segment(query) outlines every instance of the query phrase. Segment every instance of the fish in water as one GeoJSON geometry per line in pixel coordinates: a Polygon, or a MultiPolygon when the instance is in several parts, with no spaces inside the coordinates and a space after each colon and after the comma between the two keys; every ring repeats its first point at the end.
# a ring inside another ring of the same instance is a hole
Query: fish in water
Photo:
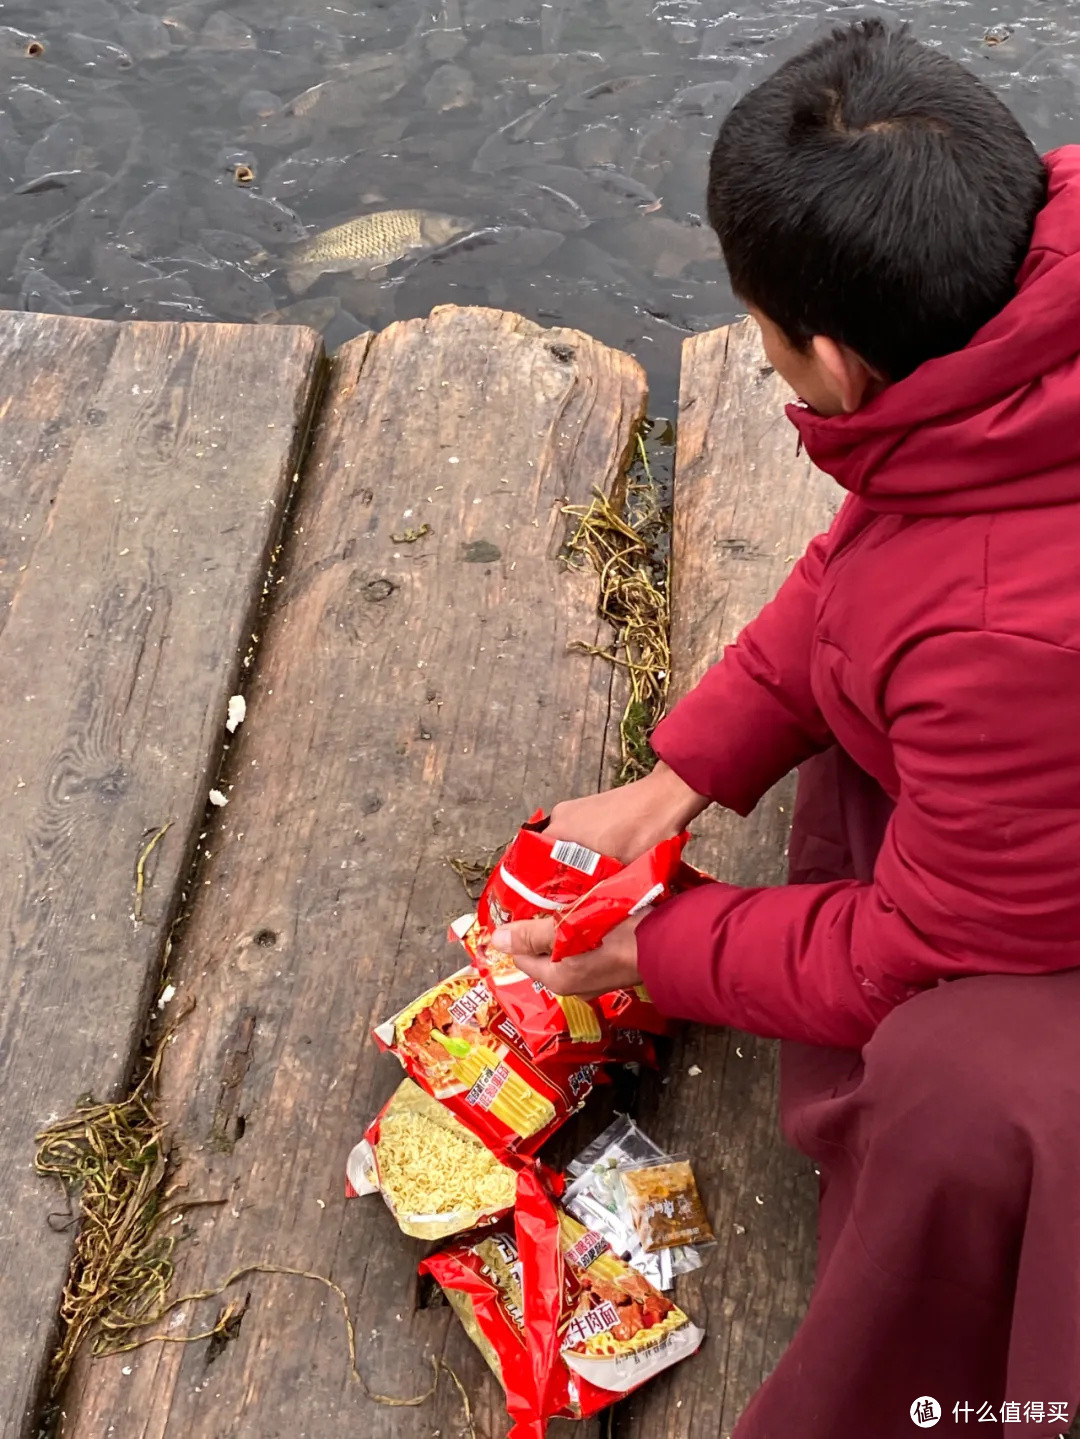
{"type": "Polygon", "coordinates": [[[387,53],[365,55],[338,68],[339,73],[307,89],[286,104],[284,111],[286,117],[313,122],[328,128],[354,123],[396,95],[403,87],[413,68],[410,58],[399,52],[393,51],[387,53]]]}
{"type": "Polygon", "coordinates": [[[80,194],[85,195],[105,184],[109,178],[103,171],[73,170],[49,172],[38,176],[17,187],[13,193],[20,195],[36,195],[58,190],[68,191],[74,198],[80,198],[80,194]]]}
{"type": "Polygon", "coordinates": [[[95,37],[74,33],[66,35],[65,47],[78,65],[87,69],[101,68],[102,74],[113,67],[123,69],[130,68],[133,63],[132,57],[123,47],[95,37]]]}
{"type": "Polygon", "coordinates": [[[44,53],[45,47],[42,41],[33,35],[3,24],[0,28],[0,54],[13,57],[21,55],[30,58],[38,58],[44,53]]]}
{"type": "Polygon", "coordinates": [[[300,243],[287,257],[287,275],[290,288],[297,295],[307,290],[322,273],[347,272],[369,277],[412,254],[437,248],[464,233],[470,227],[464,222],[451,216],[414,209],[394,209],[363,215],[315,235],[300,243]]]}
{"type": "Polygon", "coordinates": [[[237,17],[220,10],[209,16],[202,29],[199,41],[201,47],[213,50],[229,50],[252,49],[257,46],[253,30],[237,17]]]}
{"type": "Polygon", "coordinates": [[[68,112],[67,106],[61,101],[42,89],[25,84],[18,84],[10,90],[7,97],[9,103],[23,121],[35,126],[45,126],[65,116],[68,112]]]}
{"type": "Polygon", "coordinates": [[[475,83],[468,71],[457,65],[445,64],[436,69],[422,91],[427,105],[441,113],[470,106],[475,102],[476,92],[475,83]]]}
{"type": "Polygon", "coordinates": [[[257,324],[304,325],[321,332],[342,310],[341,299],[335,296],[317,296],[303,299],[278,309],[270,309],[254,316],[257,324]]]}
{"type": "Polygon", "coordinates": [[[142,61],[160,59],[172,54],[173,45],[170,30],[162,20],[152,15],[133,10],[119,21],[118,32],[123,45],[134,59],[142,61]]]}
{"type": "Polygon", "coordinates": [[[589,177],[597,182],[603,189],[621,198],[632,201],[646,214],[655,212],[661,208],[663,202],[655,193],[639,182],[608,166],[590,166],[586,171],[589,177]]]}

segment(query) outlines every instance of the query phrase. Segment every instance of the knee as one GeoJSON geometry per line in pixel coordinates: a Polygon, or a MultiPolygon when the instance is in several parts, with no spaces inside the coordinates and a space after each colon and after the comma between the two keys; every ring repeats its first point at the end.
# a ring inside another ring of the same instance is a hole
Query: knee
{"type": "Polygon", "coordinates": [[[1075,1039],[1080,1020],[1080,979],[1058,986],[1058,978],[991,977],[958,981],[917,996],[889,1015],[865,1049],[862,1080],[850,1096],[855,1124],[844,1133],[844,1151],[857,1161],[858,1181],[855,1204],[860,1241],[877,1266],[890,1273],[907,1273],[915,1234],[921,1271],[971,1287],[986,1270],[986,1254],[1011,1255],[1030,1208],[1033,1183],[1070,1196],[1080,1188],[1080,1153],[1073,1141],[1075,1113],[1080,1105],[1080,1066],[1075,1039]]]}
{"type": "Polygon", "coordinates": [[[919,995],[887,1016],[866,1048],[863,1092],[873,1113],[876,1135],[889,1134],[909,1148],[911,1159],[927,1149],[954,1171],[995,1171],[1020,1160],[1040,1134],[1056,1132],[1065,1111],[1080,1105],[1080,1063],[1076,1058],[1075,1028],[1080,1022],[1080,983],[1054,993],[1055,977],[1036,978],[997,976],[958,981],[919,995]],[[1067,997],[1066,1022],[1062,1024],[1061,1001],[1067,997]]]}

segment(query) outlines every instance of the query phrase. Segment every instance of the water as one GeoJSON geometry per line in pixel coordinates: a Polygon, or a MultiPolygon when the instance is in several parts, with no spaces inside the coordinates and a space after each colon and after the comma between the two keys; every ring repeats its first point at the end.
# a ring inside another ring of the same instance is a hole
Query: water
{"type": "MultiPolygon", "coordinates": [[[[436,303],[485,304],[517,310],[547,325],[571,323],[639,356],[650,374],[654,413],[672,412],[681,339],[738,313],[702,215],[706,163],[718,123],[737,96],[829,23],[867,10],[804,0],[378,0],[350,5],[311,0],[145,0],[138,6],[107,0],[0,0],[0,68],[5,76],[0,113],[0,306],[100,316],[313,323],[334,347],[365,328],[424,314],[436,303]],[[300,298],[280,260],[301,237],[372,210],[416,207],[462,218],[474,237],[435,255],[413,255],[372,274],[325,273],[300,298]]],[[[910,21],[922,37],[971,65],[1016,110],[1041,149],[1080,138],[1080,0],[1027,0],[1026,6],[971,0],[897,0],[873,10],[910,21]]]]}

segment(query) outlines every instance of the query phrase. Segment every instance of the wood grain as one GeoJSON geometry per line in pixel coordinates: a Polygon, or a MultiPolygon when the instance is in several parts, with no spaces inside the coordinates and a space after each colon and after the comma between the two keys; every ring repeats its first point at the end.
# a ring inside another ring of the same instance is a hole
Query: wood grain
{"type": "Polygon", "coordinates": [[[310,331],[97,322],[20,314],[0,317],[0,350],[7,388],[0,406],[0,624],[0,1136],[0,1434],[21,1435],[31,1421],[70,1252],[70,1233],[54,1233],[45,1220],[63,1202],[31,1169],[36,1129],[73,1108],[81,1093],[112,1098],[124,1082],[158,976],[163,948],[221,749],[226,701],[238,682],[240,665],[297,457],[322,350],[310,331]],[[133,917],[135,866],[146,832],[173,822],[152,857],[141,921],[133,917]]]}
{"type": "MultiPolygon", "coordinates": [[[[379,1199],[343,1200],[345,1155],[402,1076],[394,1060],[375,1051],[368,1029],[460,962],[445,940],[447,922],[470,906],[446,859],[480,854],[506,841],[531,808],[610,782],[611,667],[566,649],[571,640],[602,641],[595,578],[559,562],[568,526],[562,508],[619,476],[646,399],[638,364],[575,331],[547,330],[498,311],[443,309],[343,347],[334,368],[240,742],[233,755],[231,799],[208,840],[213,856],[176,959],[177,1004],[197,1000],[165,1060],[163,1099],[190,1196],[225,1198],[223,1207],[190,1211],[191,1241],[182,1247],[177,1292],[216,1283],[242,1263],[263,1260],[321,1273],[343,1286],[357,1319],[360,1365],[372,1388],[386,1395],[415,1396],[429,1385],[432,1355],[451,1363],[473,1398],[481,1435],[506,1432],[503,1395],[447,1307],[420,1308],[415,1267],[424,1247],[402,1236],[379,1199]]],[[[255,1274],[232,1290],[250,1299],[236,1338],[215,1352],[205,1343],[156,1345],[81,1369],[65,1400],[67,1439],[260,1435],[260,1439],[457,1436],[464,1432],[460,1398],[445,1378],[436,1397],[418,1408],[376,1407],[350,1377],[340,1305],[317,1281],[255,1274]]],[[[184,1306],[169,1331],[195,1334],[215,1321],[224,1299],[184,1306]]]]}
{"type": "MultiPolygon", "coordinates": [[[[744,1405],[778,1360],[801,1318],[812,1281],[816,1222],[815,1191],[811,1167],[785,1145],[777,1129],[776,1045],[734,1032],[692,1027],[675,1047],[668,1080],[644,1080],[637,1114],[647,1133],[691,1155],[719,1240],[702,1271],[681,1281],[680,1297],[708,1333],[700,1356],[636,1394],[618,1413],[618,1439],[688,1439],[729,1435],[744,1405]]],[[[683,346],[673,525],[673,699],[690,688],[774,593],[811,538],[830,524],[840,491],[798,451],[796,434],[782,411],[791,394],[767,364],[754,322],[746,322],[691,338],[683,346]]],[[[790,778],[765,797],[747,820],[714,809],[697,822],[691,860],[725,880],[752,885],[783,883],[793,784],[790,778]]]]}
{"type": "Polygon", "coordinates": [[[120,333],[120,326],[71,317],[0,311],[0,372],[4,377],[0,399],[0,539],[0,632],[6,623],[19,577],[28,565],[80,433],[99,424],[94,398],[120,333]]]}

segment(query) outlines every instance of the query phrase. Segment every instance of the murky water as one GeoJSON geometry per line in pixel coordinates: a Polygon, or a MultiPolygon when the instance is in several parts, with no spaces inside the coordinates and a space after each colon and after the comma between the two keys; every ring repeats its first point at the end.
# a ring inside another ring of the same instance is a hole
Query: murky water
{"type": "MultiPolygon", "coordinates": [[[[739,94],[830,21],[866,11],[816,0],[338,0],[141,0],[0,0],[0,227],[0,305],[110,317],[303,320],[323,330],[331,347],[365,328],[424,313],[437,302],[480,303],[515,309],[547,324],[572,323],[638,355],[649,369],[656,411],[671,411],[681,339],[737,313],[702,214],[705,167],[716,125],[739,94]],[[462,233],[430,254],[419,249],[356,273],[290,265],[298,240],[361,214],[392,208],[418,209],[457,219],[462,233]]],[[[1080,138],[1080,0],[1026,0],[1026,6],[971,0],[897,0],[873,9],[912,21],[919,35],[967,62],[1012,104],[1041,148],[1080,138]]]]}

